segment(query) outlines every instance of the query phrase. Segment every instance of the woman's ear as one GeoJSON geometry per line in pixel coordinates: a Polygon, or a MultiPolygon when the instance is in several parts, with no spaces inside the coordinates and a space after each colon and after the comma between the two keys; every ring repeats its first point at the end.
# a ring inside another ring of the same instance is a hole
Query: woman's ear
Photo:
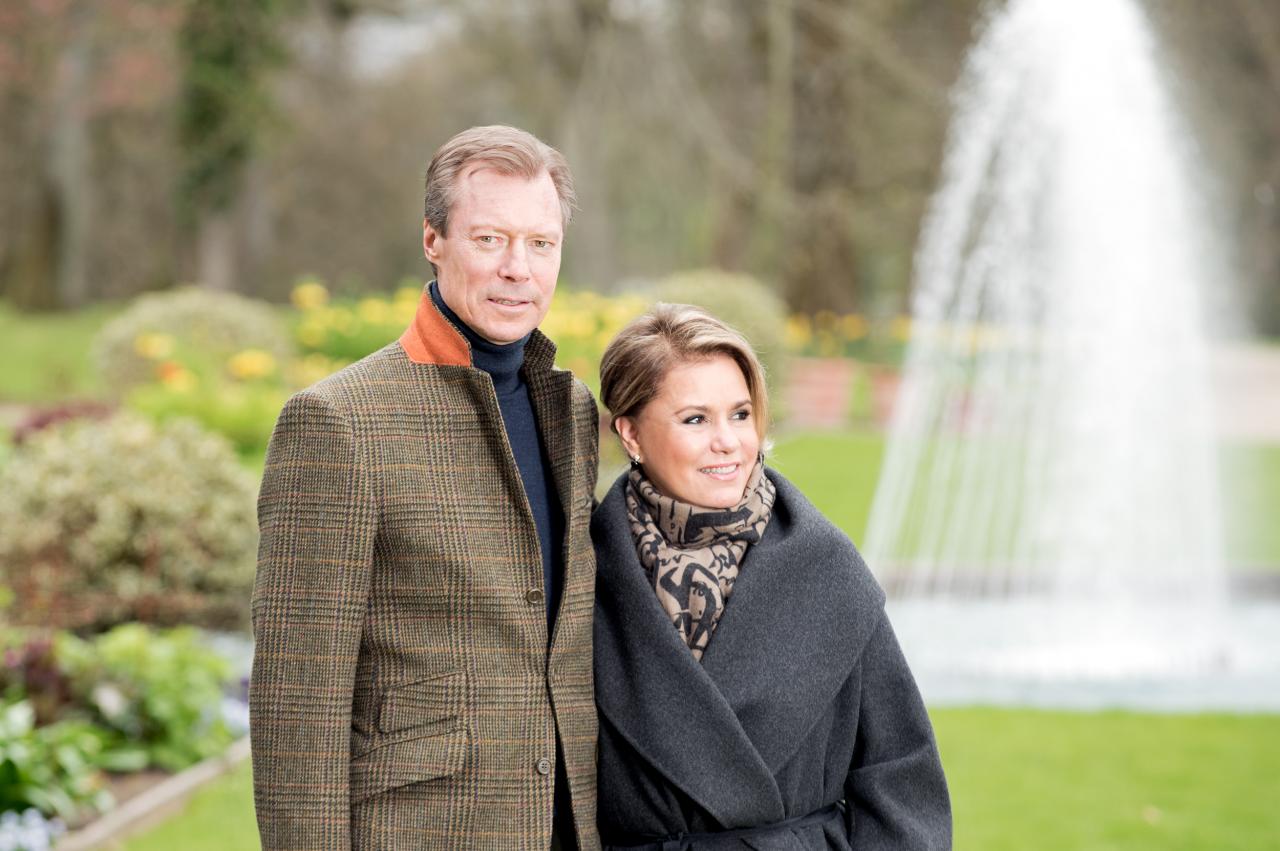
{"type": "Polygon", "coordinates": [[[622,443],[624,450],[633,461],[637,460],[642,461],[643,457],[637,437],[637,432],[633,418],[625,416],[615,417],[614,425],[622,443]]]}

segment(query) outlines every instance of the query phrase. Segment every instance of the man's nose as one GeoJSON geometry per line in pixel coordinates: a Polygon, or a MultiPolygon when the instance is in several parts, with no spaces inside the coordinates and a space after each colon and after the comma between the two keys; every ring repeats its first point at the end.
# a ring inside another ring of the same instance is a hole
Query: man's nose
{"type": "Polygon", "coordinates": [[[508,280],[517,281],[526,280],[530,274],[526,248],[523,243],[517,241],[510,244],[503,256],[503,262],[499,270],[500,275],[508,280]]]}

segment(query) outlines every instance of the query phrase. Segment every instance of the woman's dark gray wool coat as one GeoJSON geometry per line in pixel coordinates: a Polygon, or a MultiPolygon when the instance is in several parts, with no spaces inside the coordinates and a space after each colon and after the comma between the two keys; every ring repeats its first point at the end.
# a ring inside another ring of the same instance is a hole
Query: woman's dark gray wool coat
{"type": "Polygon", "coordinates": [[[777,489],[777,500],[762,540],[748,549],[733,593],[700,665],[682,643],[649,586],[628,528],[622,475],[593,515],[591,530],[597,558],[597,594],[594,625],[596,698],[600,716],[598,764],[598,822],[604,845],[631,845],[660,837],[758,826],[804,816],[843,799],[848,812],[824,825],[675,845],[683,849],[948,849],[952,840],[948,791],[928,715],[883,609],[884,595],[854,547],[796,488],[774,471],[765,470],[777,489]]]}

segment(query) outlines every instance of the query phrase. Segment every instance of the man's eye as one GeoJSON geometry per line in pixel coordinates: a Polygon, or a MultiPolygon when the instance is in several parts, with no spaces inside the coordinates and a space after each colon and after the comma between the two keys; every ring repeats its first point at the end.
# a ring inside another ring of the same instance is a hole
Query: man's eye
{"type": "Polygon", "coordinates": [[[533,247],[540,250],[544,250],[551,247],[552,244],[549,240],[537,239],[533,241],[533,247]]]}
{"type": "Polygon", "coordinates": [[[483,244],[489,245],[497,243],[497,237],[492,235],[481,235],[477,237],[477,241],[483,244]]]}

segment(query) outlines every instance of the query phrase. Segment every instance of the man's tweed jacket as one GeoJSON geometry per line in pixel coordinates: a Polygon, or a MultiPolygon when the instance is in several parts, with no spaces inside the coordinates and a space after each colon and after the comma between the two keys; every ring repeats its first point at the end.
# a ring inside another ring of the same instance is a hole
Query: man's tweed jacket
{"type": "Polygon", "coordinates": [[[488,374],[473,367],[465,340],[424,293],[414,322],[400,340],[293,397],[283,409],[270,442],[259,503],[261,538],[253,611],[256,652],[250,693],[255,799],[263,849],[546,849],[550,846],[557,734],[562,744],[580,846],[597,849],[595,764],[596,724],[592,682],[593,551],[588,528],[597,470],[598,413],[590,392],[567,372],[553,368],[554,346],[536,330],[528,342],[523,371],[566,520],[564,592],[553,635],[548,642],[540,542],[488,374]]]}

